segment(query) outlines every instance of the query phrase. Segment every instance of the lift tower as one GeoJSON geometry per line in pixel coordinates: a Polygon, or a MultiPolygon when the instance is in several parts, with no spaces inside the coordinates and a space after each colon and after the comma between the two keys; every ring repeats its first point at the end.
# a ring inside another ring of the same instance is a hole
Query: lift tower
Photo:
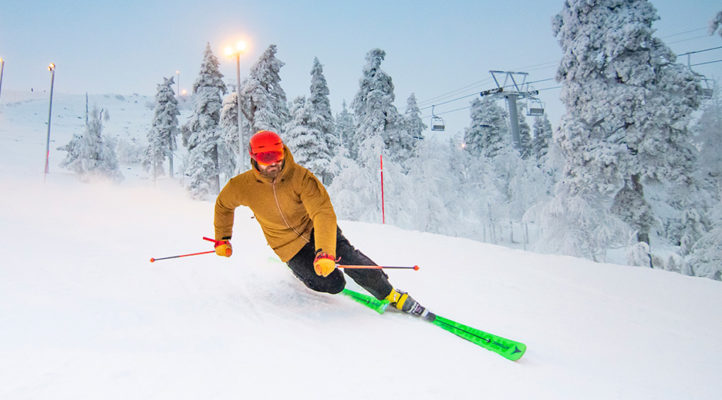
{"type": "Polygon", "coordinates": [[[538,95],[538,90],[523,90],[528,73],[524,72],[518,72],[491,70],[490,72],[497,87],[493,89],[486,90],[479,93],[482,97],[486,96],[503,97],[506,99],[509,111],[513,145],[518,150],[520,147],[519,122],[517,103],[517,99],[534,98],[538,95]],[[500,84],[498,77],[504,76],[503,84],[500,84]]]}

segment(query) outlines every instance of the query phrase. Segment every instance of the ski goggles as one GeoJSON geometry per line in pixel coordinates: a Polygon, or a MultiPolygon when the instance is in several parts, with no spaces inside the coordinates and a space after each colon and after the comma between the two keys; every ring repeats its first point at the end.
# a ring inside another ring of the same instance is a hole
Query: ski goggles
{"type": "Polygon", "coordinates": [[[253,159],[258,163],[262,165],[268,165],[280,162],[284,159],[284,153],[281,151],[270,151],[268,152],[262,152],[253,154],[253,159]]]}

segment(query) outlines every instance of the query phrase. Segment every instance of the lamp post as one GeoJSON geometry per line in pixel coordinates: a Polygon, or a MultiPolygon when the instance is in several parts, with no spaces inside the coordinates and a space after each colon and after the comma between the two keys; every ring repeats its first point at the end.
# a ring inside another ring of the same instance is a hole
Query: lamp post
{"type": "Polygon", "coordinates": [[[48,67],[48,69],[51,73],[50,99],[49,102],[48,127],[47,133],[46,148],[46,157],[44,175],[44,182],[49,172],[49,152],[51,125],[52,106],[53,90],[54,86],[55,64],[51,63],[48,67]]]}
{"type": "Polygon", "coordinates": [[[4,69],[4,63],[5,63],[4,59],[0,57],[0,93],[1,95],[2,81],[4,69]]]}
{"type": "Polygon", "coordinates": [[[180,71],[178,70],[176,70],[176,77],[177,77],[176,81],[177,85],[177,89],[176,93],[177,97],[180,97],[180,71]]]}
{"type": "Polygon", "coordinates": [[[235,56],[237,66],[236,70],[237,80],[236,95],[237,93],[237,123],[239,143],[239,152],[240,160],[239,171],[242,171],[244,165],[246,165],[245,144],[241,126],[241,106],[240,87],[241,83],[240,78],[240,55],[246,48],[246,43],[243,41],[238,41],[235,48],[230,46],[226,48],[225,52],[227,56],[235,56]]]}

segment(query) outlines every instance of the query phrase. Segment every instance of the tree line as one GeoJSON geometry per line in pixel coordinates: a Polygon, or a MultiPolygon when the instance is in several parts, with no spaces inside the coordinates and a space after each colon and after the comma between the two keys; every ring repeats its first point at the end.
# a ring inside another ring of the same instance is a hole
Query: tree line
{"type": "MultiPolygon", "coordinates": [[[[247,146],[238,139],[265,129],[279,132],[299,163],[307,167],[327,185],[340,218],[380,222],[379,157],[383,154],[388,221],[402,227],[497,242],[509,223],[530,224],[535,234],[529,245],[536,250],[575,255],[605,261],[610,250],[623,249],[630,264],[719,279],[722,269],[722,231],[720,135],[722,110],[718,93],[712,100],[704,100],[699,76],[677,61],[672,51],[654,33],[653,24],[659,18],[650,1],[568,0],[553,20],[552,31],[563,51],[556,78],[562,85],[561,99],[567,110],[555,130],[546,116],[534,117],[531,127],[520,109],[520,139],[517,145],[511,142],[508,125],[509,112],[491,98],[477,98],[471,103],[469,127],[442,140],[427,138],[414,93],[408,96],[404,113],[397,110],[392,78],[381,68],[386,52],[374,48],[366,54],[357,92],[350,104],[343,103],[341,111],[333,115],[321,61],[313,58],[308,95],[288,100],[281,84],[280,71],[284,64],[277,56],[277,47],[271,44],[255,63],[238,90],[229,94],[209,44],[205,50],[200,72],[193,86],[191,117],[181,126],[172,77],[158,85],[155,110],[143,163],[155,178],[163,173],[166,160],[172,177],[177,135],[188,153],[182,163],[183,183],[193,198],[212,198],[226,180],[250,166],[240,164],[247,146]]],[[[711,21],[710,34],[718,30],[721,12],[711,21]]]]}

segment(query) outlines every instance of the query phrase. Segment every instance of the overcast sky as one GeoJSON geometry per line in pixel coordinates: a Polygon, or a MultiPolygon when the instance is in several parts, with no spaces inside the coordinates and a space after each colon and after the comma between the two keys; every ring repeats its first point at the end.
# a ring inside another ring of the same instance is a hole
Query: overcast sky
{"type": "MultiPolygon", "coordinates": [[[[562,9],[563,0],[448,1],[404,0],[328,0],[310,1],[180,0],[66,1],[4,0],[0,6],[0,55],[6,62],[1,91],[48,91],[50,80],[47,64],[57,64],[55,90],[62,93],[105,93],[154,95],[158,83],[180,70],[180,88],[189,90],[198,73],[205,45],[208,41],[221,62],[221,69],[228,83],[235,83],[235,60],[224,57],[223,49],[243,37],[251,45],[241,59],[241,75],[246,75],[249,67],[270,44],[278,45],[278,58],[286,63],[281,72],[283,86],[289,100],[308,93],[313,57],[318,57],[324,67],[334,113],[339,112],[343,99],[350,103],[357,90],[365,55],[371,48],[381,48],[388,53],[382,67],[394,81],[397,105],[402,113],[409,93],[415,93],[425,117],[430,116],[430,105],[458,99],[436,107],[437,113],[447,120],[448,133],[456,133],[468,125],[469,103],[478,91],[494,87],[489,70],[529,71],[529,82],[553,78],[561,52],[551,30],[551,18],[562,9]]],[[[678,54],[722,46],[722,37],[707,35],[707,24],[722,7],[720,0],[652,0],[661,18],[654,26],[659,36],[678,54]]],[[[563,110],[558,101],[559,89],[552,79],[535,84],[555,126],[563,110]]],[[[722,62],[692,67],[711,78],[722,79],[722,62]]],[[[692,55],[691,64],[722,59],[722,49],[692,55]]]]}

